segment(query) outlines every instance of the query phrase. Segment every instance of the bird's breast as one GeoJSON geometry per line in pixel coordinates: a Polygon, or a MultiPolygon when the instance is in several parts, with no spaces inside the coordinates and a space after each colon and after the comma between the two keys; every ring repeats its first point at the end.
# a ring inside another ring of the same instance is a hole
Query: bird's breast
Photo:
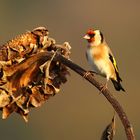
{"type": "Polygon", "coordinates": [[[100,47],[96,47],[88,48],[87,53],[87,57],[88,61],[91,66],[93,70],[94,71],[99,74],[103,76],[107,75],[106,74],[107,69],[106,71],[107,68],[108,70],[108,65],[106,59],[108,59],[107,54],[107,50],[105,50],[106,48],[101,46],[100,47]]]}
{"type": "MultiPolygon", "coordinates": [[[[99,74],[100,72],[96,64],[96,60],[94,58],[94,49],[88,48],[86,54],[88,62],[90,65],[93,71],[99,74]]],[[[98,57],[98,56],[97,55],[97,57],[98,57]]]]}

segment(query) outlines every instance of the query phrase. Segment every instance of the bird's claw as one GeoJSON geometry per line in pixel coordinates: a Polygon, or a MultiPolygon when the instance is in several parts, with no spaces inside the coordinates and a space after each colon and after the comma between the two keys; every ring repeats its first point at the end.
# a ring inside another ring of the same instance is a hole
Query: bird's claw
{"type": "Polygon", "coordinates": [[[107,89],[107,83],[106,83],[100,86],[100,94],[105,90],[107,89]]]}
{"type": "Polygon", "coordinates": [[[93,76],[95,72],[93,71],[86,71],[84,75],[83,74],[83,78],[85,78],[89,75],[92,75],[93,76]]]}

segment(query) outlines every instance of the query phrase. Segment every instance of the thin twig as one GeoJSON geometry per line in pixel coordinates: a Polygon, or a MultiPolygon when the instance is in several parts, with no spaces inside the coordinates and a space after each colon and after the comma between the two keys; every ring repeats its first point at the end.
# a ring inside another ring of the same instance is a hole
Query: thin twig
{"type": "Polygon", "coordinates": [[[85,70],[76,64],[60,55],[57,55],[55,59],[57,59],[57,61],[59,61],[76,72],[83,77],[98,89],[106,98],[110,103],[114,109],[117,113],[124,127],[126,134],[128,140],[135,140],[135,136],[133,130],[133,128],[129,120],[128,119],[128,118],[122,107],[115,97],[112,95],[108,89],[102,90],[101,86],[102,84],[98,82],[95,78],[93,74],[89,74],[85,77],[86,70],[85,70]]]}
{"type": "MultiPolygon", "coordinates": [[[[56,53],[53,59],[53,61],[58,61],[62,63],[73,70],[74,71],[83,77],[98,89],[106,98],[110,103],[114,109],[117,113],[124,127],[126,135],[128,140],[135,140],[135,136],[133,130],[133,128],[127,116],[122,107],[115,97],[112,95],[108,89],[102,90],[101,86],[102,84],[98,82],[93,74],[89,74],[85,77],[86,70],[85,70],[76,64],[69,60],[63,57],[61,54],[57,53],[56,53]]],[[[32,56],[22,63],[17,66],[16,69],[16,70],[21,69],[19,68],[25,69],[34,63],[37,63],[38,66],[42,65],[42,64],[51,59],[54,54],[55,53],[49,52],[42,52],[32,56]],[[33,60],[35,61],[32,61],[33,60]]],[[[14,68],[9,71],[14,71],[15,68],[14,68]]]]}

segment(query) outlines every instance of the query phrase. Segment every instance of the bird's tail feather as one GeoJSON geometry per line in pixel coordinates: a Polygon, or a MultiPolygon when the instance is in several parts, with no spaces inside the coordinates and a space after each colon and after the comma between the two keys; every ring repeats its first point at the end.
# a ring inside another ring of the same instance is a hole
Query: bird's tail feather
{"type": "Polygon", "coordinates": [[[112,79],[111,80],[116,90],[119,91],[121,90],[125,92],[125,91],[120,82],[121,81],[117,81],[112,79]]]}

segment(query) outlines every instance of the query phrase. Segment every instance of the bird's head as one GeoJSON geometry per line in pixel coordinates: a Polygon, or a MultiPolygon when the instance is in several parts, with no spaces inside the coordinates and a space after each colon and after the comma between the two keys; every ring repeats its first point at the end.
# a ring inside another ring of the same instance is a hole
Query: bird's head
{"type": "Polygon", "coordinates": [[[84,39],[85,39],[93,46],[97,46],[101,44],[102,42],[103,44],[104,39],[103,35],[100,30],[97,30],[89,29],[84,37],[84,39]]]}

